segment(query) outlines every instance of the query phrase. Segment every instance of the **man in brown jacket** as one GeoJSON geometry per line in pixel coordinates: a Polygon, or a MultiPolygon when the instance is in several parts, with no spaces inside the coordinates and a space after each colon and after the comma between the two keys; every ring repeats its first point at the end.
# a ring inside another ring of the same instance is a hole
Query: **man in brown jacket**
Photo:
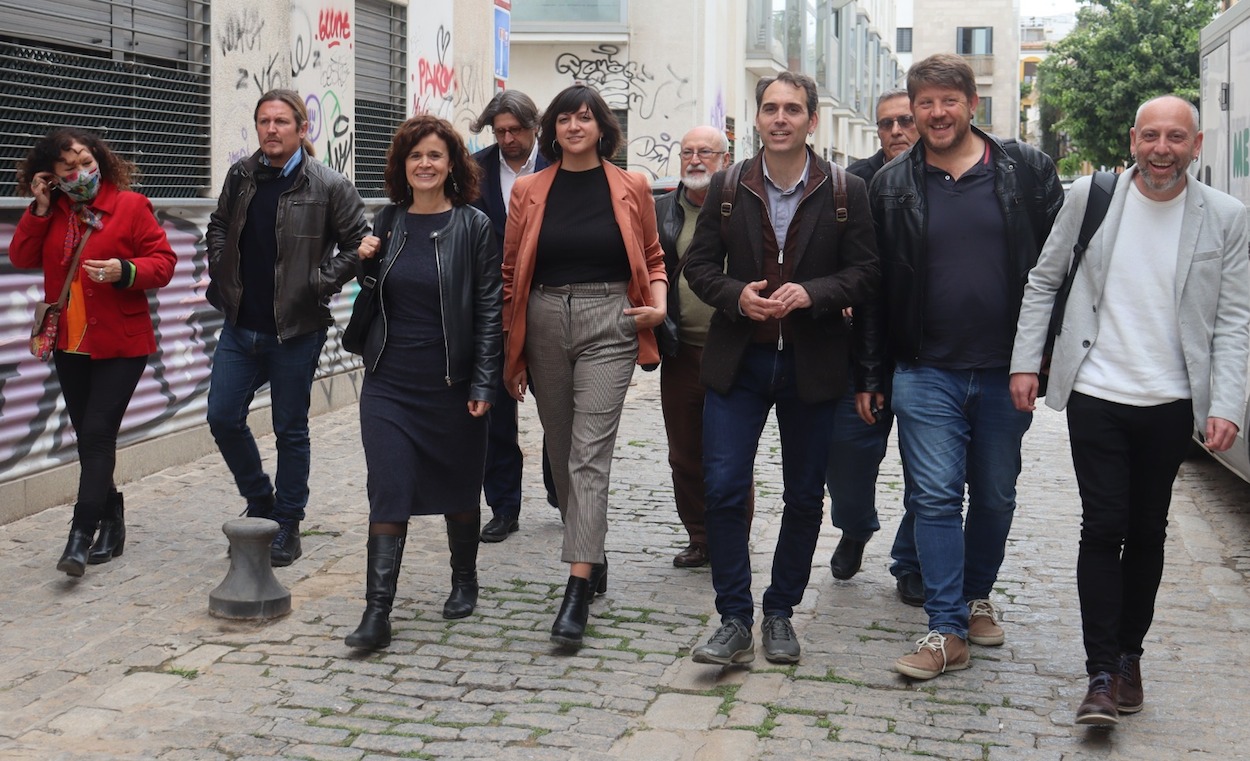
{"type": "Polygon", "coordinates": [[[785,72],[758,83],[756,128],[763,141],[763,154],[741,165],[737,190],[722,192],[728,173],[719,173],[713,181],[692,241],[685,272],[694,294],[715,309],[703,355],[701,378],[708,388],[704,410],[704,464],[709,554],[721,626],[708,643],[692,651],[696,663],[745,663],[754,659],[748,508],[754,458],[768,413],[775,406],[781,437],[785,488],[783,521],[774,554],[771,582],[762,599],[764,656],[774,663],[797,663],[801,651],[789,618],[805,592],[823,514],[824,482],[836,401],[847,389],[848,335],[841,310],[873,297],[880,273],[864,181],[822,160],[805,145],[817,124],[816,84],[804,75],[785,72]]]}

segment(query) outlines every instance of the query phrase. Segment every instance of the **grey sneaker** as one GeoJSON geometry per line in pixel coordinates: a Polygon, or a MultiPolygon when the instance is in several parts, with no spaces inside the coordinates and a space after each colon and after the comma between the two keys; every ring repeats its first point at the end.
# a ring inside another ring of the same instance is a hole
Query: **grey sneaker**
{"type": "Polygon", "coordinates": [[[724,665],[748,663],[754,660],[754,645],[751,631],[741,620],[730,618],[725,621],[712,636],[706,644],[696,647],[692,652],[693,662],[700,663],[724,665]]]}
{"type": "Polygon", "coordinates": [[[762,639],[766,660],[773,663],[797,663],[800,658],[800,646],[796,635],[789,618],[778,615],[765,617],[761,625],[762,639]]]}

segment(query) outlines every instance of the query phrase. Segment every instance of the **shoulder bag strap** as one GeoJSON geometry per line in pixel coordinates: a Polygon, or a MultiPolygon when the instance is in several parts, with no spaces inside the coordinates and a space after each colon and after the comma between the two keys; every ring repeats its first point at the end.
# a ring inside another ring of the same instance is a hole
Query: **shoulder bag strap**
{"type": "Polygon", "coordinates": [[[85,247],[85,245],[94,228],[87,226],[72,256],[69,267],[67,276],[60,293],[57,304],[58,310],[63,310],[67,302],[69,293],[81,255],[85,247]]]}
{"type": "Polygon", "coordinates": [[[1061,333],[1063,313],[1080,263],[1087,246],[1107,214],[1115,189],[1116,175],[1109,172],[1095,172],[1092,178],[1089,196],[1077,240],[1073,248],[1073,258],[1068,272],[1056,295],[1048,328],[1047,351],[1053,346],[1054,338],[1061,333]]]}

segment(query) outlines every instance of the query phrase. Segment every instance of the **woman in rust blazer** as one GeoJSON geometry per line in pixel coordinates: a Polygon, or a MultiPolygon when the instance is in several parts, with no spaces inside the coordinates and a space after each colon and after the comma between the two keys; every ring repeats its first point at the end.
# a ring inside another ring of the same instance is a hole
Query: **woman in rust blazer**
{"type": "Polygon", "coordinates": [[[68,301],[60,317],[54,364],[76,437],[81,474],[68,543],[56,568],[72,576],[83,576],[86,564],[103,563],[123,554],[125,535],[122,495],[113,484],[117,437],[124,413],[156,344],[146,290],[166,286],[172,277],[176,258],[146,196],[128,190],[133,167],[111,151],[101,138],[85,130],[66,128],[53,131],[34,145],[18,169],[18,191],[35,199],[21,217],[8,251],[14,267],[44,270],[45,300],[55,302],[67,278],[72,279],[68,301]],[[77,267],[70,272],[74,251],[89,232],[77,267]]]}
{"type": "Polygon", "coordinates": [[[650,188],[644,177],[621,170],[608,161],[622,143],[621,127],[600,95],[587,85],[573,85],[556,95],[542,118],[540,149],[552,165],[541,172],[517,180],[512,192],[504,244],[504,283],[505,377],[510,395],[521,401],[531,380],[544,431],[565,530],[562,557],[571,567],[565,597],[550,634],[554,644],[575,648],[582,644],[591,597],[606,590],[608,564],[604,553],[611,460],[621,412],[634,364],[655,365],[660,359],[652,330],[666,315],[667,281],[650,188]]]}

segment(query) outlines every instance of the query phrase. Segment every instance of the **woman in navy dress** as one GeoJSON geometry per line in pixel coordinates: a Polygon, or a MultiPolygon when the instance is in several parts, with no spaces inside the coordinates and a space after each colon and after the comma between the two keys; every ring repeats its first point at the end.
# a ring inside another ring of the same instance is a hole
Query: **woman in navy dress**
{"type": "Polygon", "coordinates": [[[393,204],[378,213],[372,235],[364,238],[358,252],[362,260],[380,257],[377,287],[382,311],[370,328],[363,356],[366,369],[360,403],[361,430],[368,472],[367,488],[370,506],[365,611],[359,628],[345,638],[348,646],[370,650],[387,646],[391,640],[390,614],[410,515],[444,515],[451,558],[451,592],[442,611],[445,619],[466,617],[475,609],[478,593],[476,562],[479,534],[479,497],[482,487],[487,437],[487,414],[500,381],[502,284],[500,259],[488,216],[467,204],[477,198],[480,170],[451,124],[427,114],[401,124],[388,151],[384,182],[393,204]]]}

